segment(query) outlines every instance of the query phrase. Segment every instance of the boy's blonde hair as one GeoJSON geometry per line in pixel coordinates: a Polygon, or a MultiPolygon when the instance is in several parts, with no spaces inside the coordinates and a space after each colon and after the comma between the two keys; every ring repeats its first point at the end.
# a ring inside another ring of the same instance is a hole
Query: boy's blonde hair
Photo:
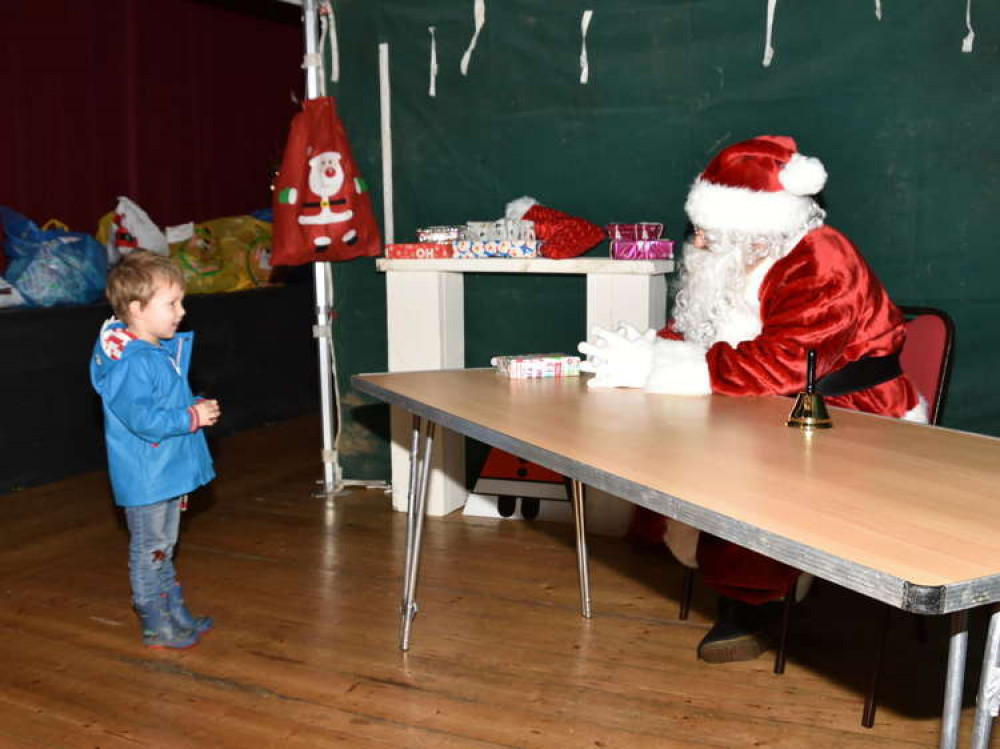
{"type": "Polygon", "coordinates": [[[176,284],[183,290],[185,285],[183,276],[179,268],[167,257],[145,250],[137,249],[124,256],[119,263],[112,267],[107,278],[106,294],[117,319],[129,324],[129,306],[132,301],[138,301],[143,308],[148,303],[159,286],[176,284]]]}

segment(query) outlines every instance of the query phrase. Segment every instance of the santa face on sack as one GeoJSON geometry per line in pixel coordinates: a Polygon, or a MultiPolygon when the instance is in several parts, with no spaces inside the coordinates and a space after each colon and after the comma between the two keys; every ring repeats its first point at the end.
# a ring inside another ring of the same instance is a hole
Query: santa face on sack
{"type": "MultiPolygon", "coordinates": [[[[353,219],[353,211],[344,207],[347,202],[346,198],[341,196],[345,181],[344,169],[341,164],[341,153],[332,151],[326,151],[318,154],[308,161],[310,171],[308,178],[309,189],[319,199],[303,202],[303,213],[298,218],[299,223],[303,225],[319,226],[343,223],[353,219]]],[[[336,237],[332,231],[319,233],[312,237],[317,249],[323,249],[330,245],[336,237]]],[[[350,244],[358,239],[355,229],[350,229],[343,235],[342,240],[345,244],[350,244]]]]}

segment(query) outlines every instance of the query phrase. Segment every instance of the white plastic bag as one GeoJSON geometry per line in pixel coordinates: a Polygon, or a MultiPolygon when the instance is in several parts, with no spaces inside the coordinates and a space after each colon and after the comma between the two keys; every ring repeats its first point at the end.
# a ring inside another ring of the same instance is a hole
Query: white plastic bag
{"type": "Polygon", "coordinates": [[[0,277],[0,308],[20,306],[25,304],[24,300],[17,289],[0,277]]]}
{"type": "Polygon", "coordinates": [[[109,265],[116,263],[122,256],[137,248],[145,249],[169,257],[169,246],[166,235],[152,220],[144,210],[127,197],[119,196],[117,205],[113,215],[112,225],[107,234],[106,245],[109,265]]]}

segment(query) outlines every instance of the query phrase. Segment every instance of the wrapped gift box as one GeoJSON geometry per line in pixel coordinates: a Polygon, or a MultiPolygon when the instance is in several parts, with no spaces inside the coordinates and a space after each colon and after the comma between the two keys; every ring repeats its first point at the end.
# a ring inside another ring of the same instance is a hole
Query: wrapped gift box
{"type": "Polygon", "coordinates": [[[613,259],[622,260],[640,260],[669,259],[673,257],[673,241],[664,239],[646,240],[633,240],[615,239],[610,242],[610,254],[613,259]]]}
{"type": "Polygon", "coordinates": [[[491,363],[500,373],[512,378],[530,378],[553,377],[580,376],[580,357],[561,354],[528,354],[525,355],[498,356],[491,358],[491,363]]]}
{"type": "Polygon", "coordinates": [[[461,238],[475,241],[503,241],[508,240],[516,242],[535,241],[534,221],[507,218],[489,222],[473,221],[467,222],[465,229],[465,235],[461,238]]]}
{"type": "Polygon", "coordinates": [[[452,258],[455,250],[451,244],[439,243],[421,242],[419,243],[403,243],[386,245],[385,254],[386,258],[407,259],[433,259],[452,258]]]}
{"type": "Polygon", "coordinates": [[[466,240],[453,243],[455,258],[489,258],[493,257],[508,258],[521,258],[538,257],[538,240],[522,241],[503,240],[499,241],[476,241],[466,240]]]}
{"type": "Polygon", "coordinates": [[[656,240],[661,238],[664,226],[662,223],[652,222],[640,222],[636,223],[610,223],[605,226],[605,230],[610,240],[656,240]]]}
{"type": "Polygon", "coordinates": [[[447,243],[467,239],[465,225],[443,225],[420,228],[416,229],[416,236],[419,243],[447,243]]]}

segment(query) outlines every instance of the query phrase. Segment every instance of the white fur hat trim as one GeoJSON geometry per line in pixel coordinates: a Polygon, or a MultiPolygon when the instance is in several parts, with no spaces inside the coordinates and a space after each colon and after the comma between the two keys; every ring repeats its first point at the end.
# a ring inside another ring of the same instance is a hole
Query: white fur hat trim
{"type": "Polygon", "coordinates": [[[723,231],[738,231],[753,234],[769,234],[790,233],[803,227],[814,214],[814,202],[812,198],[793,194],[789,192],[774,192],[756,191],[740,187],[729,187],[708,182],[698,178],[690,190],[685,206],[685,210],[692,223],[699,228],[723,231]]]}
{"type": "Polygon", "coordinates": [[[817,158],[804,156],[800,153],[795,153],[781,170],[778,175],[779,180],[784,188],[793,195],[802,196],[815,195],[823,189],[827,179],[827,173],[821,161],[817,158]]]}
{"type": "Polygon", "coordinates": [[[539,202],[535,199],[529,196],[525,196],[516,199],[510,202],[506,205],[505,216],[507,219],[516,220],[522,219],[527,212],[532,207],[539,202]]]}

